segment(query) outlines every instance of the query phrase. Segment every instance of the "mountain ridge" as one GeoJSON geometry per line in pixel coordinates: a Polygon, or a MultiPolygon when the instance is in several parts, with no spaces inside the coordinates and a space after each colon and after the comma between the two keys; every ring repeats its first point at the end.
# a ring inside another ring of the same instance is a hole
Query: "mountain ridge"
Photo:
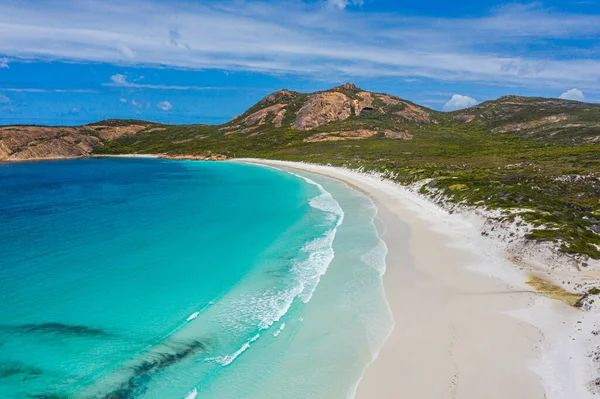
{"type": "MultiPolygon", "coordinates": [[[[156,142],[161,137],[150,137],[164,132],[164,145],[151,147],[158,152],[197,155],[197,150],[219,152],[219,148],[200,145],[192,146],[188,143],[210,138],[240,141],[239,137],[233,139],[228,136],[253,138],[264,135],[283,134],[294,144],[333,141],[339,142],[372,139],[412,140],[415,136],[430,134],[447,134],[450,130],[462,135],[466,131],[486,132],[491,135],[516,134],[526,138],[584,143],[600,141],[600,105],[560,99],[508,95],[464,109],[450,112],[437,111],[389,94],[365,91],[350,82],[327,90],[305,93],[284,89],[268,94],[243,113],[220,125],[195,124],[191,125],[174,125],[131,119],[109,119],[78,126],[0,125],[0,160],[24,160],[81,157],[97,152],[114,152],[117,146],[113,142],[156,142]],[[296,138],[289,137],[295,132],[296,138]]],[[[282,144],[282,140],[273,137],[272,141],[282,144]]],[[[232,152],[221,155],[233,156],[232,152]]]]}

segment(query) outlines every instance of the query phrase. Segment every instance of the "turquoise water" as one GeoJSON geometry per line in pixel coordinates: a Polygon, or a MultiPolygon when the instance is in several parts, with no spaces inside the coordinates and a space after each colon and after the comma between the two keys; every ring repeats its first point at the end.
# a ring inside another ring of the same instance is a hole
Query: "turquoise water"
{"type": "Polygon", "coordinates": [[[0,165],[0,344],[0,398],[350,398],[363,370],[379,349],[392,324],[381,283],[386,249],[374,224],[376,210],[371,201],[337,181],[304,173],[304,177],[274,169],[241,164],[139,159],[98,159],[0,165]]]}

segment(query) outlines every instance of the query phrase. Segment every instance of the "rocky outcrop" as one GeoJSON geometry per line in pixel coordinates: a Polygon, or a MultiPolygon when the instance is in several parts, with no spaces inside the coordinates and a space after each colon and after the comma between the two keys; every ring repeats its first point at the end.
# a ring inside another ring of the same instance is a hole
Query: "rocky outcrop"
{"type": "Polygon", "coordinates": [[[151,124],[130,124],[114,125],[98,123],[98,124],[70,127],[20,126],[10,126],[0,127],[0,161],[13,161],[72,158],[89,156],[94,150],[106,142],[118,139],[128,135],[134,135],[147,128],[151,124]]]}
{"type": "Polygon", "coordinates": [[[279,128],[282,127],[283,121],[284,118],[287,112],[287,110],[285,109],[281,109],[277,114],[273,121],[274,126],[279,128]]]}
{"type": "Polygon", "coordinates": [[[263,98],[259,103],[260,104],[267,104],[275,102],[286,102],[294,97],[294,92],[287,90],[284,89],[270,94],[263,98]]]}
{"type": "Polygon", "coordinates": [[[308,143],[328,141],[358,140],[364,139],[375,136],[378,132],[374,130],[361,129],[356,130],[348,131],[339,131],[318,133],[313,135],[307,139],[303,140],[308,143]]]}
{"type": "Polygon", "coordinates": [[[391,106],[398,105],[404,102],[400,98],[393,96],[385,94],[378,94],[376,97],[386,105],[391,106]]]}
{"type": "Polygon", "coordinates": [[[469,123],[473,121],[476,117],[475,115],[469,114],[461,114],[463,115],[458,115],[454,117],[454,120],[461,121],[459,122],[469,123]]]}
{"type": "Polygon", "coordinates": [[[334,91],[332,92],[322,92],[311,95],[303,107],[297,112],[297,116],[293,126],[294,129],[301,130],[310,130],[327,124],[334,121],[341,121],[351,117],[353,110],[353,102],[349,97],[342,93],[334,91]]]}
{"type": "MultiPolygon", "coordinates": [[[[240,120],[241,116],[236,118],[236,124],[223,127],[219,129],[226,135],[237,134],[245,134],[254,132],[258,128],[264,125],[266,125],[271,115],[275,115],[271,123],[276,127],[282,127],[282,123],[286,113],[286,104],[282,103],[277,103],[261,109],[252,113],[240,120]]],[[[265,101],[264,98],[261,102],[265,101]]]]}
{"type": "Polygon", "coordinates": [[[243,123],[247,126],[264,125],[269,115],[274,114],[278,115],[281,110],[285,107],[285,104],[279,103],[267,107],[255,112],[242,120],[243,123]]]}
{"type": "MultiPolygon", "coordinates": [[[[562,114],[550,116],[529,122],[509,124],[492,130],[493,133],[507,133],[518,132],[524,130],[529,130],[534,129],[548,125],[554,124],[568,120],[569,116],[562,114]]],[[[571,126],[565,126],[568,127],[580,127],[583,125],[571,126]]]]}
{"type": "Polygon", "coordinates": [[[404,109],[395,114],[411,122],[424,123],[433,123],[437,124],[437,121],[432,119],[429,113],[420,108],[415,106],[408,103],[404,103],[405,106],[404,109]]]}
{"type": "Polygon", "coordinates": [[[97,137],[86,134],[82,134],[80,128],[60,127],[16,126],[0,127],[0,160],[19,160],[42,159],[67,158],[79,157],[87,155],[100,145],[101,140],[97,137]]]}
{"type": "Polygon", "coordinates": [[[383,135],[387,138],[394,139],[411,140],[413,137],[413,135],[405,131],[399,131],[385,130],[383,135]]]}

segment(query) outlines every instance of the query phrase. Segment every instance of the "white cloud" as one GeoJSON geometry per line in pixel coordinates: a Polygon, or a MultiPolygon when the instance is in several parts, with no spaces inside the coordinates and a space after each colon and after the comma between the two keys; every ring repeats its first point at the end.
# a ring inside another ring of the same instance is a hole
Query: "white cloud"
{"type": "Polygon", "coordinates": [[[442,108],[446,111],[453,111],[457,110],[471,107],[477,104],[477,100],[471,97],[457,94],[454,94],[452,97],[442,108]]]}
{"type": "Polygon", "coordinates": [[[0,58],[0,68],[9,68],[9,63],[8,59],[4,57],[5,58],[0,58]]]}
{"type": "Polygon", "coordinates": [[[120,74],[115,74],[110,77],[110,79],[113,83],[114,85],[123,86],[127,86],[130,84],[127,82],[127,78],[124,75],[120,74]]]}
{"type": "MultiPolygon", "coordinates": [[[[38,60],[58,60],[197,69],[212,68],[270,73],[283,73],[337,80],[356,77],[432,78],[447,81],[475,81],[493,85],[515,85],[533,87],[584,87],[600,89],[598,75],[600,60],[589,55],[592,38],[600,36],[600,15],[581,15],[546,11],[538,6],[510,6],[495,10],[490,15],[476,18],[435,18],[366,12],[356,13],[338,13],[332,18],[332,8],[347,8],[350,4],[361,5],[358,0],[327,0],[330,6],[323,7],[324,2],[279,1],[271,2],[226,0],[218,2],[197,2],[175,1],[166,3],[155,0],[88,0],[80,2],[0,2],[0,55],[38,60]],[[578,39],[583,44],[574,44],[557,51],[552,45],[556,38],[578,39]],[[525,41],[530,44],[524,52],[514,45],[525,41]]],[[[184,90],[206,90],[198,87],[149,85],[144,88],[184,90]]],[[[137,83],[128,82],[129,87],[142,87],[137,83]]]]}
{"type": "Polygon", "coordinates": [[[133,107],[138,108],[150,108],[150,104],[148,101],[144,100],[131,100],[130,103],[133,107]]]}
{"type": "Polygon", "coordinates": [[[119,102],[120,101],[122,103],[126,104],[128,100],[125,98],[120,98],[119,102]]]}
{"type": "MultiPolygon", "coordinates": [[[[115,74],[110,77],[110,83],[104,83],[105,86],[123,87],[134,88],[147,89],[170,90],[194,90],[198,91],[219,90],[236,90],[239,88],[231,87],[221,87],[199,86],[188,86],[172,85],[150,84],[144,84],[129,82],[126,76],[121,74],[115,74]]],[[[141,76],[138,80],[143,79],[141,76]]]]}
{"type": "Polygon", "coordinates": [[[344,9],[349,5],[361,6],[365,4],[363,0],[327,0],[328,4],[339,9],[344,9]]]}
{"type": "Polygon", "coordinates": [[[584,93],[580,90],[575,88],[570,90],[569,90],[561,94],[559,98],[562,99],[569,100],[578,101],[582,102],[586,100],[584,93]]]}
{"type": "Polygon", "coordinates": [[[161,101],[163,102],[159,102],[157,105],[158,108],[164,111],[168,111],[172,109],[173,108],[172,104],[168,101],[161,101]]]}
{"type": "Polygon", "coordinates": [[[126,45],[122,43],[118,43],[117,46],[118,51],[127,59],[132,61],[135,57],[135,53],[131,48],[126,45]]]}

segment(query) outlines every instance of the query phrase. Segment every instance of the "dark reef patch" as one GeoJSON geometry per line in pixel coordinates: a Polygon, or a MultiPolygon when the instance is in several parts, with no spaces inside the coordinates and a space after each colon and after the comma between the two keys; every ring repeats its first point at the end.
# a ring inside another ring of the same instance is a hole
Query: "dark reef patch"
{"type": "Polygon", "coordinates": [[[209,343],[196,340],[185,344],[177,343],[168,346],[173,348],[173,352],[156,353],[152,355],[152,360],[143,360],[138,364],[131,367],[133,375],[117,389],[102,397],[102,399],[132,399],[146,392],[148,384],[154,374],[158,373],[163,370],[200,352],[208,351],[209,343]]]}
{"type": "Polygon", "coordinates": [[[114,335],[106,330],[90,327],[79,325],[74,325],[52,322],[45,323],[26,324],[10,327],[10,328],[19,332],[62,335],[72,337],[110,337],[114,335]]]}
{"type": "Polygon", "coordinates": [[[32,366],[29,366],[23,363],[19,362],[14,362],[6,362],[0,363],[0,379],[12,377],[17,375],[21,375],[27,378],[33,376],[37,376],[43,374],[43,370],[32,366]]]}

